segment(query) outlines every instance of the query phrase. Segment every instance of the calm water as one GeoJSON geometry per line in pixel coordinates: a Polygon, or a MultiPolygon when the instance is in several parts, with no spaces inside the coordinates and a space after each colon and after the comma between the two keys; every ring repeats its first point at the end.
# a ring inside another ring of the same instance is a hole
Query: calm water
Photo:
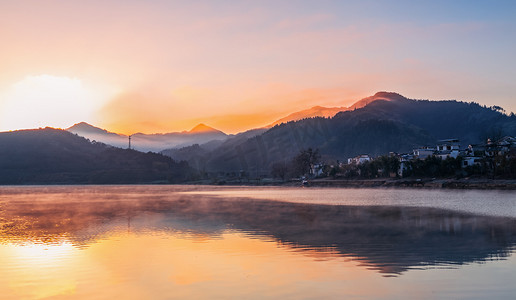
{"type": "Polygon", "coordinates": [[[71,298],[100,299],[266,299],[513,299],[516,294],[516,192],[484,191],[369,189],[237,188],[173,186],[96,186],[58,187],[0,187],[0,299],[67,299],[71,298]]]}

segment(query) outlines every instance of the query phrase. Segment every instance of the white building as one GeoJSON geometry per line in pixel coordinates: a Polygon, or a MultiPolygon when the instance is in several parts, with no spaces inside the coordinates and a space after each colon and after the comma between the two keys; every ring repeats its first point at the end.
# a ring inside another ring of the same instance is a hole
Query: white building
{"type": "Polygon", "coordinates": [[[415,158],[411,155],[407,154],[404,155],[401,155],[399,159],[400,163],[400,165],[398,171],[398,176],[403,177],[405,171],[407,171],[407,162],[415,158]]]}
{"type": "Polygon", "coordinates": [[[447,140],[442,140],[438,141],[437,147],[437,151],[446,151],[459,150],[460,148],[460,141],[457,139],[445,139],[447,140]]]}
{"type": "Polygon", "coordinates": [[[414,149],[413,150],[413,154],[414,158],[424,159],[435,154],[436,149],[435,148],[423,147],[422,148],[414,149]]]}
{"type": "Polygon", "coordinates": [[[440,159],[445,159],[449,157],[456,158],[459,156],[460,152],[460,141],[457,139],[448,139],[446,140],[442,140],[438,141],[437,147],[437,151],[436,156],[442,158],[440,159]]]}
{"type": "Polygon", "coordinates": [[[462,167],[465,168],[469,166],[478,165],[480,165],[480,163],[482,159],[481,157],[467,156],[463,158],[463,160],[462,167]]]}
{"type": "Polygon", "coordinates": [[[324,165],[322,164],[315,164],[311,166],[311,174],[316,177],[321,176],[323,173],[324,165]]]}
{"type": "Polygon", "coordinates": [[[358,165],[366,162],[371,160],[371,158],[367,155],[361,155],[353,158],[349,158],[348,160],[348,164],[353,165],[358,165]]]}

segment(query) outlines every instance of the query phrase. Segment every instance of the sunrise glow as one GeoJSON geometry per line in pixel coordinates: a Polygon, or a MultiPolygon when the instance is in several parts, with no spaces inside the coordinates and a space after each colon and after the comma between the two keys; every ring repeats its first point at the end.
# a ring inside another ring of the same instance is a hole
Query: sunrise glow
{"type": "Polygon", "coordinates": [[[45,75],[28,76],[12,85],[0,98],[1,115],[0,122],[0,130],[7,130],[26,129],[50,126],[53,127],[65,128],[73,124],[78,120],[89,120],[92,122],[96,120],[95,114],[102,105],[104,100],[103,96],[97,91],[85,86],[78,78],[61,77],[44,74],[45,75]]]}
{"type": "Polygon", "coordinates": [[[514,99],[515,42],[514,9],[513,4],[495,5],[465,2],[433,1],[428,3],[368,1],[363,2],[331,1],[316,4],[312,1],[281,2],[265,1],[238,4],[222,1],[181,2],[161,1],[154,3],[115,0],[111,1],[52,1],[40,5],[30,1],[1,2],[0,7],[0,70],[0,130],[47,126],[66,127],[81,121],[90,121],[103,128],[123,133],[140,132],[150,133],[188,130],[202,121],[229,134],[269,124],[293,112],[315,106],[347,106],[378,91],[394,91],[412,99],[454,99],[504,107],[508,111],[516,111],[514,99]],[[91,87],[91,83],[117,89],[115,93],[103,93],[91,87]]]}

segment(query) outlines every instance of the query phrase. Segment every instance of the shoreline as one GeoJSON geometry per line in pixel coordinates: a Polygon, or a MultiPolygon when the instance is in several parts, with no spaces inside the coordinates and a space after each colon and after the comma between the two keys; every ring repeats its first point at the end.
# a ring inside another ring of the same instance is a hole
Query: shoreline
{"type": "MultiPolygon", "coordinates": [[[[339,179],[320,179],[308,180],[306,187],[320,187],[343,188],[405,188],[428,189],[467,189],[490,190],[516,190],[516,180],[496,179],[389,179],[384,179],[343,180],[339,179]]],[[[208,182],[195,182],[183,183],[186,185],[201,185],[224,186],[274,186],[297,187],[301,186],[301,182],[297,181],[267,181],[252,180],[248,181],[230,181],[208,182]]]]}
{"type": "Polygon", "coordinates": [[[317,180],[309,181],[310,185],[313,186],[324,187],[322,186],[334,187],[369,188],[373,187],[402,188],[415,188],[438,189],[471,189],[494,190],[516,190],[516,180],[479,179],[407,179],[400,179],[396,180],[388,179],[382,180],[317,180]]]}
{"type": "MultiPolygon", "coordinates": [[[[337,179],[317,179],[309,180],[304,187],[352,188],[404,188],[427,189],[461,189],[494,190],[516,190],[516,179],[446,179],[396,179],[387,178],[383,179],[353,179],[349,180],[337,179]]],[[[128,183],[67,183],[63,182],[59,183],[37,183],[15,184],[0,184],[0,188],[4,187],[29,186],[89,186],[148,185],[175,185],[198,186],[202,185],[209,186],[242,186],[253,187],[266,186],[289,187],[302,187],[300,180],[281,181],[269,180],[257,180],[222,180],[218,181],[208,180],[195,181],[176,183],[154,182],[128,183]]]]}

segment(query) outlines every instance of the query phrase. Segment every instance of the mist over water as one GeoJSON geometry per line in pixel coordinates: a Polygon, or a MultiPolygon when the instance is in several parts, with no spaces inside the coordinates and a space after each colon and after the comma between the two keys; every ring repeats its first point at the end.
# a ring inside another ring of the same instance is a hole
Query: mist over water
{"type": "Polygon", "coordinates": [[[313,188],[302,189],[293,188],[261,187],[252,189],[234,187],[213,190],[183,192],[187,194],[208,195],[219,197],[226,197],[230,198],[245,197],[256,199],[272,200],[299,203],[329,205],[352,205],[375,206],[411,206],[435,208],[439,208],[482,215],[516,217],[516,192],[503,190],[469,190],[435,189],[420,190],[416,189],[348,189],[313,188]]]}
{"type": "Polygon", "coordinates": [[[0,187],[0,292],[5,299],[61,297],[68,298],[104,298],[121,297],[133,299],[236,298],[381,298],[388,299],[479,298],[510,298],[516,291],[512,283],[516,273],[516,200],[513,192],[382,189],[322,189],[179,186],[33,186],[31,187],[0,187]]]}

